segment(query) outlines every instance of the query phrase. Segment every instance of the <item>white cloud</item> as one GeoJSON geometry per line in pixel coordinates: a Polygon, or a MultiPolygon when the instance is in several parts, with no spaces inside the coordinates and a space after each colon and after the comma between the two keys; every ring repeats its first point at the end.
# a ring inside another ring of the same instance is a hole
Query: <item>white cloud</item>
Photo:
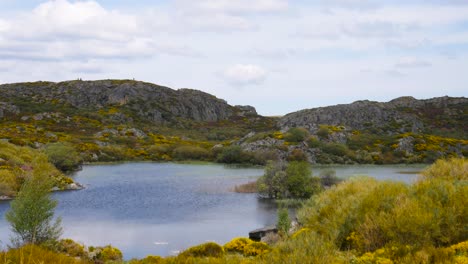
{"type": "Polygon", "coordinates": [[[9,20],[0,21],[0,57],[21,60],[71,60],[106,59],[119,59],[146,58],[162,54],[182,56],[196,56],[200,54],[188,46],[166,38],[158,36],[157,31],[168,25],[167,17],[154,16],[151,20],[145,15],[140,16],[122,13],[114,10],[107,10],[94,1],[80,1],[72,2],[65,0],[57,0],[43,3],[31,11],[23,13],[9,20]]]}
{"type": "Polygon", "coordinates": [[[224,79],[232,84],[239,85],[249,85],[260,84],[265,81],[268,74],[266,70],[261,67],[256,65],[246,64],[238,64],[230,67],[225,70],[222,75],[224,79]]]}
{"type": "Polygon", "coordinates": [[[195,1],[191,0],[178,0],[179,5],[196,11],[228,13],[235,14],[263,13],[277,12],[281,12],[287,10],[289,5],[288,0],[199,0],[195,1]]]}

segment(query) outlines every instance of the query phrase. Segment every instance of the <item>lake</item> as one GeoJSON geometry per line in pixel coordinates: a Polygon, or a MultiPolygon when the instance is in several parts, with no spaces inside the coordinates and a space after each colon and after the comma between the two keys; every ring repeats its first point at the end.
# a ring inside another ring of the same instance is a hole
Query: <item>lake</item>
{"type": "MultiPolygon", "coordinates": [[[[262,168],[238,167],[215,164],[142,163],[123,163],[121,164],[88,165],[74,175],[75,180],[85,185],[86,189],[78,191],[57,192],[52,195],[60,202],[55,213],[63,219],[64,237],[89,245],[100,246],[111,244],[122,250],[125,259],[145,257],[147,255],[170,255],[191,246],[209,241],[214,241],[223,244],[235,237],[248,236],[248,231],[276,223],[276,207],[270,202],[257,199],[256,194],[240,194],[232,192],[233,186],[255,180],[264,173],[262,168]]],[[[340,178],[346,178],[356,175],[369,175],[378,179],[390,179],[410,183],[417,178],[416,172],[422,170],[423,165],[409,166],[339,166],[313,166],[314,175],[319,175],[320,171],[327,169],[334,169],[340,178]]],[[[4,248],[9,241],[10,230],[3,216],[9,208],[9,202],[0,202],[0,240],[4,248]]]]}

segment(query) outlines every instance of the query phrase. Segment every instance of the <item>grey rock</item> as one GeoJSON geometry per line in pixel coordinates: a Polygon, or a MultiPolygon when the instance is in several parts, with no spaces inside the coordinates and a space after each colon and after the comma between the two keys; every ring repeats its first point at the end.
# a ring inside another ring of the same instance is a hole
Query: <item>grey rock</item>
{"type": "MultiPolygon", "coordinates": [[[[135,113],[138,117],[159,124],[170,122],[176,122],[178,117],[198,121],[217,121],[226,119],[236,114],[237,110],[225,101],[214,96],[197,90],[189,89],[174,90],[170,88],[149,83],[127,80],[116,80],[82,81],[78,80],[57,83],[49,82],[21,83],[0,85],[0,94],[7,99],[22,99],[31,101],[35,103],[48,103],[53,102],[78,109],[97,110],[105,107],[118,106],[125,108],[129,112],[135,113]]],[[[130,121],[124,114],[119,113],[110,118],[122,123],[130,121]]],[[[45,115],[36,115],[36,119],[41,120],[45,115]]],[[[0,106],[3,117],[4,108],[0,106]]]]}
{"type": "MultiPolygon", "coordinates": [[[[425,128],[433,126],[435,122],[430,121],[438,115],[443,115],[446,119],[455,118],[459,119],[463,117],[464,113],[468,108],[468,98],[441,97],[424,100],[420,100],[410,97],[401,97],[386,103],[365,100],[347,104],[316,108],[303,110],[288,114],[281,118],[279,122],[280,126],[283,132],[292,127],[303,127],[307,129],[312,133],[316,133],[321,124],[337,126],[344,126],[350,130],[361,130],[369,128],[375,128],[392,133],[414,132],[415,133],[423,131],[425,128]]],[[[461,124],[466,128],[468,124],[461,124]]]]}
{"type": "Polygon", "coordinates": [[[401,151],[405,152],[406,155],[409,155],[413,153],[414,147],[414,141],[415,139],[411,136],[407,136],[409,137],[405,137],[398,140],[398,146],[396,149],[397,151],[401,151]]]}
{"type": "Polygon", "coordinates": [[[247,105],[236,105],[235,108],[236,108],[240,111],[239,114],[241,116],[254,115],[258,115],[256,110],[253,106],[247,105]]]}

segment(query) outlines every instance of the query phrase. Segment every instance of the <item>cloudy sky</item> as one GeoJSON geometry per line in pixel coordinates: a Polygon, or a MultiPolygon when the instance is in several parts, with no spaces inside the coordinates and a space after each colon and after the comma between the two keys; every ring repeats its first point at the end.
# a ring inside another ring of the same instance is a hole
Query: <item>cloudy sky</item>
{"type": "Polygon", "coordinates": [[[468,96],[468,0],[229,0],[110,0],[94,1],[50,0],[0,0],[0,83],[43,80],[58,81],[81,78],[88,80],[113,78],[142,80],[176,88],[194,88],[213,94],[233,104],[251,104],[263,115],[279,115],[301,109],[366,99],[384,101],[405,95],[421,98],[440,96],[468,96]]]}

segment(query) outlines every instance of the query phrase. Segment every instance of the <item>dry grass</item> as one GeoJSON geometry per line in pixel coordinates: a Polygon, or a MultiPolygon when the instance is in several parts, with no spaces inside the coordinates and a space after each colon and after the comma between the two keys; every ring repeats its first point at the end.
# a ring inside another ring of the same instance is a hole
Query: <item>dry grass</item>
{"type": "Polygon", "coordinates": [[[252,181],[245,184],[238,185],[234,187],[234,192],[241,193],[257,193],[257,183],[256,181],[252,181]]]}

